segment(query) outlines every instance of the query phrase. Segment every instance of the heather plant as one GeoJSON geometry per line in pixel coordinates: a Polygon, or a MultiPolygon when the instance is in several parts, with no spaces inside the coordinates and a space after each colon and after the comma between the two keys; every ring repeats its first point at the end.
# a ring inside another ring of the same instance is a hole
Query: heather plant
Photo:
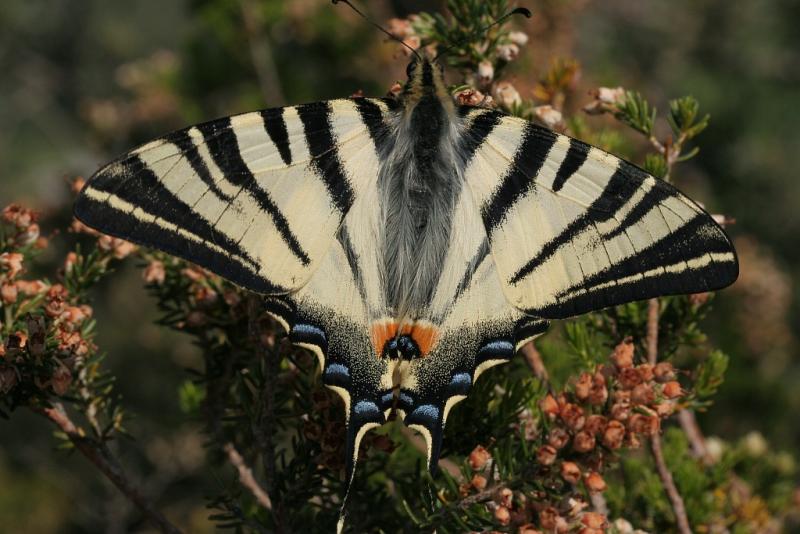
{"type": "MultiPolygon", "coordinates": [[[[426,474],[424,444],[412,431],[393,421],[369,434],[364,441],[348,514],[348,529],[353,532],[477,532],[556,533],[711,532],[762,533],[797,529],[800,497],[794,456],[774,450],[755,432],[735,442],[705,437],[695,412],[714,410],[714,400],[730,358],[710,342],[703,330],[704,319],[715,312],[712,293],[636,302],[562,323],[541,339],[524,347],[514,362],[488,371],[448,419],[439,475],[426,474]]],[[[12,203],[3,209],[0,225],[0,407],[5,433],[13,427],[15,411],[29,410],[54,427],[57,447],[85,456],[160,532],[184,531],[132,478],[110,444],[126,435],[128,415],[114,385],[126,377],[109,374],[105,353],[94,342],[104,318],[92,312],[91,289],[101,283],[114,284],[115,269],[126,261],[140,269],[143,288],[158,307],[157,325],[192,339],[203,359],[174,393],[186,418],[201,421],[206,440],[206,466],[220,476],[217,492],[207,496],[208,521],[216,528],[245,532],[332,531],[344,488],[344,409],[338,396],[322,387],[315,356],[288,343],[281,327],[262,311],[261,299],[194,265],[93,231],[74,221],[43,238],[36,212],[12,203]],[[55,249],[63,258],[54,269],[44,273],[43,251],[55,249]]],[[[506,0],[450,0],[447,14],[425,13],[386,22],[390,32],[410,46],[434,54],[454,44],[443,58],[449,66],[453,97],[457,102],[498,108],[626,156],[660,179],[681,184],[681,163],[698,155],[698,138],[710,121],[697,100],[687,95],[656,105],[634,89],[598,86],[588,95],[575,94],[582,67],[575,59],[557,59],[535,68],[539,75],[527,93],[506,73],[533,42],[509,21],[479,32],[511,8],[506,0]]],[[[249,18],[248,32],[257,34],[262,20],[249,18]]],[[[715,215],[721,224],[732,224],[735,214],[715,215]]],[[[409,51],[397,45],[398,56],[409,51]]]]}

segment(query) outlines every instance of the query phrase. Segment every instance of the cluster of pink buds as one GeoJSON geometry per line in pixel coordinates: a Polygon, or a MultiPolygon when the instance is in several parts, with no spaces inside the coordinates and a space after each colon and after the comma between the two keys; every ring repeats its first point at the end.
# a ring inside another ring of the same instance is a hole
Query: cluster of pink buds
{"type": "MultiPolygon", "coordinates": [[[[38,390],[49,390],[58,395],[66,394],[72,382],[76,364],[96,348],[84,335],[82,326],[93,314],[91,307],[81,303],[61,284],[50,284],[42,279],[24,280],[27,246],[33,244],[35,248],[45,248],[49,242],[38,234],[37,215],[31,210],[13,204],[3,210],[1,223],[4,227],[6,240],[1,244],[6,250],[0,254],[0,309],[4,309],[3,316],[13,318],[14,326],[5,339],[0,338],[0,394],[8,394],[22,381],[31,381],[38,390]]],[[[64,260],[61,273],[69,273],[79,259],[74,252],[69,252],[64,260]]]]}
{"type": "Polygon", "coordinates": [[[634,345],[632,339],[626,337],[609,356],[609,361],[590,372],[583,372],[572,381],[566,391],[556,394],[547,394],[540,402],[540,409],[545,420],[544,429],[530,429],[537,423],[532,414],[522,414],[520,428],[525,439],[540,442],[535,454],[535,461],[543,478],[551,479],[555,486],[567,484],[572,490],[565,499],[561,494],[555,503],[545,492],[517,493],[503,499],[503,482],[486,479],[492,459],[489,450],[479,446],[469,456],[469,464],[473,472],[472,478],[461,485],[460,490],[462,496],[484,491],[491,492],[494,498],[490,506],[499,525],[519,526],[519,532],[579,532],[583,534],[598,534],[606,531],[609,524],[603,515],[590,511],[582,495],[600,494],[608,488],[602,473],[614,453],[623,447],[638,448],[641,438],[655,436],[660,430],[661,420],[674,412],[684,391],[676,380],[676,372],[670,363],[664,362],[655,365],[634,363],[634,345]]]}

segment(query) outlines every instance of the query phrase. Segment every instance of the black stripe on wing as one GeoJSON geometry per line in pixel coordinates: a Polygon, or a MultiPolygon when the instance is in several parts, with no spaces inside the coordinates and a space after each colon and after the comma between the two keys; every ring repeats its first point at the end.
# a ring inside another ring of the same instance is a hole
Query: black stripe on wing
{"type": "Polygon", "coordinates": [[[482,209],[482,216],[487,233],[491,235],[492,230],[502,223],[507,213],[515,204],[518,200],[535,187],[535,179],[557,139],[557,134],[549,130],[528,123],[525,127],[524,138],[500,184],[489,201],[485,203],[482,209]]]}
{"type": "Polygon", "coordinates": [[[298,114],[303,124],[309,151],[313,159],[311,164],[327,188],[332,200],[338,211],[344,214],[350,209],[354,200],[354,192],[349,181],[346,176],[338,151],[331,123],[331,106],[327,101],[302,105],[297,107],[298,114]]]}
{"type": "Polygon", "coordinates": [[[162,185],[158,177],[142,161],[138,156],[133,155],[120,162],[110,165],[93,177],[77,200],[74,209],[75,216],[84,223],[105,233],[143,245],[155,247],[203,266],[240,285],[256,292],[277,294],[287,291],[259,274],[259,265],[237,243],[218,231],[162,185]],[[132,213],[115,208],[107,201],[97,200],[86,193],[90,189],[100,193],[109,193],[140,210],[144,216],[156,219],[152,221],[143,220],[132,213]],[[195,240],[166,226],[182,229],[207,245],[195,240]]]}
{"type": "MultiPolygon", "coordinates": [[[[375,146],[377,154],[381,154],[388,140],[389,132],[389,127],[387,123],[387,118],[381,108],[375,100],[361,97],[352,98],[362,120],[367,127],[371,138],[375,146]]],[[[387,104],[390,114],[397,105],[395,101],[388,99],[384,103],[388,101],[391,105],[387,104]]]]}
{"type": "Polygon", "coordinates": [[[362,273],[360,268],[358,254],[356,253],[349,235],[346,222],[339,229],[337,236],[337,240],[341,247],[344,253],[354,281],[362,301],[365,303],[367,302],[367,295],[362,273]]]}
{"type": "Polygon", "coordinates": [[[224,176],[226,180],[248,192],[258,203],[263,210],[272,218],[274,224],[286,245],[304,266],[310,263],[309,257],[290,228],[287,220],[266,190],[259,186],[253,174],[242,158],[235,132],[231,126],[230,118],[224,118],[197,126],[198,130],[202,133],[212,158],[224,176]]]}
{"type": "Polygon", "coordinates": [[[618,168],[611,177],[603,191],[587,209],[584,214],[572,222],[559,234],[543,246],[541,250],[522,267],[510,278],[509,283],[516,284],[535,270],[583,231],[596,224],[610,220],[614,215],[635,193],[642,185],[644,181],[649,175],[640,169],[626,162],[620,160],[618,168]]]}
{"type": "Polygon", "coordinates": [[[286,122],[283,116],[284,112],[284,108],[272,108],[261,111],[262,119],[267,133],[271,140],[275,145],[285,165],[291,165],[292,161],[292,157],[290,144],[286,122]]]}
{"type": "MultiPolygon", "coordinates": [[[[466,168],[477,150],[500,122],[504,114],[493,111],[484,111],[479,114],[470,122],[468,127],[460,139],[459,154],[463,159],[463,167],[466,168]]],[[[469,112],[481,108],[476,108],[469,106],[461,106],[458,111],[459,115],[465,117],[469,112]]]]}
{"type": "Polygon", "coordinates": [[[467,265],[461,280],[458,285],[452,300],[456,302],[461,295],[467,290],[470,285],[475,274],[484,261],[489,255],[490,250],[488,241],[488,237],[484,239],[473,257],[467,265]]]}
{"type": "Polygon", "coordinates": [[[576,139],[570,139],[570,145],[566,155],[557,172],[554,180],[552,188],[554,192],[558,192],[564,185],[568,179],[576,173],[586,160],[590,149],[590,145],[576,139]]]}
{"type": "Polygon", "coordinates": [[[525,310],[531,314],[549,319],[561,319],[628,302],[659,296],[695,293],[720,289],[733,283],[738,275],[738,262],[733,247],[725,234],[709,215],[700,213],[681,227],[643,250],[592,275],[556,295],[555,303],[537,309],[525,310]]]}
{"type": "Polygon", "coordinates": [[[640,222],[654,207],[659,205],[671,196],[675,196],[675,191],[665,183],[663,181],[653,178],[654,183],[651,188],[629,213],[627,213],[614,230],[603,237],[608,240],[612,239],[624,233],[633,226],[640,222]]]}
{"type": "Polygon", "coordinates": [[[194,171],[207,186],[211,192],[223,202],[229,202],[233,199],[221,190],[212,176],[207,164],[200,155],[197,147],[189,134],[190,128],[173,132],[164,137],[164,140],[174,144],[179,148],[183,155],[194,171]]]}

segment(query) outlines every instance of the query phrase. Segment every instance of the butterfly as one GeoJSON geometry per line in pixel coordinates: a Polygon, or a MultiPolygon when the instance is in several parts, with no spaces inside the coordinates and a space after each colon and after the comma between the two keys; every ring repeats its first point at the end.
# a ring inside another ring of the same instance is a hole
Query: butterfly
{"type": "Polygon", "coordinates": [[[384,424],[392,411],[426,439],[428,468],[434,469],[439,459],[444,425],[453,406],[467,396],[481,373],[510,360],[518,349],[547,330],[549,322],[636,300],[665,295],[711,291],[730,285],[738,275],[737,257],[729,239],[708,213],[672,186],[629,163],[588,144],[496,110],[455,104],[436,61],[414,54],[407,68],[408,80],[397,98],[347,98],[247,113],[188,127],[140,146],[101,168],[86,184],[75,205],[75,216],[91,228],[189,260],[248,290],[264,295],[264,306],[296,343],[317,355],[323,383],[343,397],[347,419],[346,476],[351,483],[360,443],[367,430],[384,424]]]}

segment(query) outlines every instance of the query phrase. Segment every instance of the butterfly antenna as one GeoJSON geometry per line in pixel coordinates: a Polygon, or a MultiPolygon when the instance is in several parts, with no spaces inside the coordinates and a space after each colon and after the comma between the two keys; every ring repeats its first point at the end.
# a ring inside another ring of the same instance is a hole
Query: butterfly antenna
{"type": "Polygon", "coordinates": [[[373,26],[388,36],[392,40],[396,41],[407,48],[417,57],[420,62],[423,59],[417,51],[402,40],[372,20],[357,8],[348,0],[332,0],[333,4],[343,3],[349,6],[354,11],[373,26]]]}
{"type": "Polygon", "coordinates": [[[433,61],[437,60],[448,52],[453,48],[463,43],[475,35],[484,33],[493,27],[501,23],[508,18],[515,15],[523,15],[527,18],[531,18],[532,14],[529,9],[522,7],[518,7],[498,18],[488,25],[474,32],[473,32],[463,39],[455,43],[451,44],[443,50],[435,57],[433,61]]]}

